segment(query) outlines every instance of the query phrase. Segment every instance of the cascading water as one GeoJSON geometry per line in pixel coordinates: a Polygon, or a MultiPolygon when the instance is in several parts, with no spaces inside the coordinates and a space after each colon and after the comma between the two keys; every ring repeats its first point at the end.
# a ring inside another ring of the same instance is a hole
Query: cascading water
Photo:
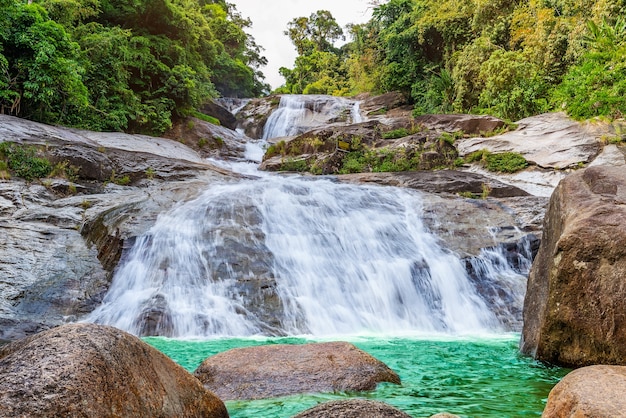
{"type": "MultiPolygon", "coordinates": [[[[154,226],[138,240],[118,270],[103,303],[87,320],[116,326],[138,335],[201,336],[241,336],[259,334],[329,334],[439,332],[457,333],[494,331],[503,323],[478,293],[461,260],[454,254],[441,247],[437,237],[426,231],[420,218],[421,202],[419,193],[400,188],[338,184],[328,179],[313,179],[296,176],[277,176],[259,172],[238,182],[213,186],[198,198],[183,204],[160,216],[154,226]]],[[[276,120],[269,119],[266,129],[269,135],[285,135],[301,116],[303,106],[295,106],[292,96],[284,96],[276,120]]],[[[504,270],[490,271],[492,275],[515,274],[523,283],[523,278],[509,267],[499,266],[504,270]]]]}
{"type": "Polygon", "coordinates": [[[282,95],[280,101],[279,106],[269,117],[266,123],[263,136],[264,140],[301,134],[311,128],[328,124],[337,119],[358,123],[363,121],[360,111],[359,102],[337,97],[320,96],[282,95]]]}

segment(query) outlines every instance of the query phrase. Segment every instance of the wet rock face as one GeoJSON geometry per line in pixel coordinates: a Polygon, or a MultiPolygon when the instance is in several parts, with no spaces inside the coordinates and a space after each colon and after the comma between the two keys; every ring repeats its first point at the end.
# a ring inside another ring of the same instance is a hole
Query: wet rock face
{"type": "Polygon", "coordinates": [[[340,342],[296,345],[276,345],[252,347],[230,350],[208,358],[198,368],[194,373],[206,388],[216,393],[223,400],[247,399],[262,399],[299,393],[373,390],[379,382],[401,383],[396,373],[381,362],[351,344],[340,342]]]}
{"type": "Polygon", "coordinates": [[[254,99],[250,100],[236,115],[237,123],[237,128],[243,130],[244,134],[250,138],[259,139],[263,137],[263,132],[266,122],[273,110],[274,110],[278,107],[280,100],[280,96],[267,96],[269,97],[254,99]]]}
{"type": "Polygon", "coordinates": [[[3,207],[0,217],[0,225],[3,231],[0,237],[0,305],[0,339],[16,339],[89,312],[99,304],[108,286],[107,274],[98,261],[95,250],[87,246],[76,228],[80,223],[84,210],[81,206],[82,198],[74,197],[55,200],[54,194],[41,185],[27,184],[18,180],[0,183],[0,201],[3,207]]]}
{"type": "Polygon", "coordinates": [[[626,364],[626,319],[623,314],[626,310],[626,292],[623,279],[626,274],[626,176],[623,169],[618,167],[593,167],[567,176],[553,193],[545,220],[542,242],[530,275],[524,306],[524,325],[521,347],[522,352],[549,363],[576,367],[594,364],[626,364]]]}
{"type": "Polygon", "coordinates": [[[547,403],[542,415],[545,418],[569,417],[594,418],[606,418],[623,416],[626,406],[626,399],[623,395],[626,391],[626,366],[615,366],[597,365],[578,369],[565,376],[550,392],[547,403]]]}
{"type": "Polygon", "coordinates": [[[159,213],[205,188],[212,182],[227,179],[230,175],[207,164],[194,151],[183,145],[166,139],[115,133],[100,133],[54,127],[0,114],[0,135],[2,140],[35,147],[54,164],[60,163],[77,168],[76,178],[70,180],[57,178],[28,183],[18,178],[0,182],[0,249],[0,339],[13,340],[67,322],[78,320],[99,305],[110,284],[111,274],[125,249],[129,248],[135,237],[149,228],[159,213]],[[115,181],[126,175],[131,183],[140,187],[116,185],[115,181]]]}
{"type": "Polygon", "coordinates": [[[350,399],[348,400],[342,400],[323,403],[296,415],[292,418],[386,418],[410,418],[410,416],[402,411],[382,402],[360,399],[350,399]]]}
{"type": "Polygon", "coordinates": [[[132,416],[169,417],[229,417],[224,404],[212,393],[204,389],[199,381],[166,356],[137,338],[115,328],[90,324],[73,324],[55,328],[0,347],[0,417],[32,416],[43,417],[71,416],[78,417],[128,417],[132,416]]]}

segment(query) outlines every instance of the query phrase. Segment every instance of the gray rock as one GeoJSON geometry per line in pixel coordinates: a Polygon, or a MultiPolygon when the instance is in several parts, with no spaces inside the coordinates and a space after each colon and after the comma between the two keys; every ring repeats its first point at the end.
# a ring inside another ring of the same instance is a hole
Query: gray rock
{"type": "Polygon", "coordinates": [[[339,181],[353,183],[372,183],[411,188],[431,193],[449,193],[453,194],[466,193],[472,194],[478,197],[482,195],[496,198],[522,196],[529,196],[527,192],[518,188],[484,176],[476,173],[451,170],[445,170],[425,171],[418,171],[391,173],[363,173],[338,176],[339,181]]]}
{"type": "Polygon", "coordinates": [[[626,150],[623,146],[619,147],[614,144],[605,145],[601,152],[587,167],[600,166],[600,165],[609,166],[622,167],[626,165],[626,158],[625,154],[626,150]]]}
{"type": "Polygon", "coordinates": [[[578,166],[579,163],[587,163],[593,160],[600,151],[599,138],[607,132],[607,127],[601,124],[583,123],[576,122],[562,113],[550,113],[527,118],[519,121],[517,130],[496,136],[462,139],[456,143],[460,155],[464,156],[479,150],[486,149],[494,153],[509,152],[516,152],[521,154],[530,162],[544,168],[552,168],[561,169],[578,166]]]}
{"type": "Polygon", "coordinates": [[[237,120],[230,110],[224,107],[219,103],[215,101],[210,101],[202,106],[201,111],[203,113],[212,116],[216,118],[220,121],[221,125],[227,128],[232,130],[236,129],[237,120]]]}
{"type": "Polygon", "coordinates": [[[245,158],[245,144],[251,139],[244,135],[226,127],[209,123],[193,117],[176,122],[171,129],[164,134],[164,137],[169,138],[184,144],[192,149],[204,158],[209,157],[223,159],[228,159],[241,160],[245,158]]]}
{"type": "Polygon", "coordinates": [[[269,96],[264,98],[258,98],[250,100],[236,115],[237,121],[237,128],[242,130],[248,137],[255,139],[259,139],[263,137],[263,131],[268,118],[272,112],[278,107],[280,100],[280,96],[269,96]]]}

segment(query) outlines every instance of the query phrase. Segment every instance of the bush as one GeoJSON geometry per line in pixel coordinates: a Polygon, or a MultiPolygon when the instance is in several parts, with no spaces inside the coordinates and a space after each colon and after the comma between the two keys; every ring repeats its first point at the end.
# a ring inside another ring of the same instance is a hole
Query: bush
{"type": "Polygon", "coordinates": [[[385,139],[395,139],[404,137],[409,135],[411,133],[405,128],[401,128],[397,129],[382,133],[382,138],[385,139]]]}
{"type": "Polygon", "coordinates": [[[489,152],[488,150],[480,150],[472,153],[465,157],[465,162],[469,163],[478,162],[488,170],[493,172],[508,173],[513,173],[522,170],[528,166],[528,162],[521,154],[513,152],[507,152],[494,154],[489,152]]]}
{"type": "Polygon", "coordinates": [[[28,181],[38,178],[46,177],[52,172],[53,168],[49,160],[37,156],[37,148],[33,147],[26,147],[6,142],[0,143],[0,155],[4,157],[8,168],[13,171],[16,176],[21,177],[28,181]]]}

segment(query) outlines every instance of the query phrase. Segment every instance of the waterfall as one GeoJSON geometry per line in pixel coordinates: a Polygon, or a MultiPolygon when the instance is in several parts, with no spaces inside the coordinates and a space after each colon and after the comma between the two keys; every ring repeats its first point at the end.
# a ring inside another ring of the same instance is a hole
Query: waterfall
{"type": "Polygon", "coordinates": [[[275,138],[295,135],[300,132],[302,122],[306,116],[307,112],[305,105],[305,100],[301,99],[299,95],[283,95],[280,100],[279,107],[269,117],[266,123],[263,136],[264,140],[275,138]]]}
{"type": "Polygon", "coordinates": [[[359,101],[355,101],[352,107],[351,111],[351,115],[352,123],[359,123],[363,122],[363,118],[360,111],[360,103],[359,101]]]}
{"type": "Polygon", "coordinates": [[[125,262],[117,271],[112,286],[103,303],[90,317],[90,321],[112,325],[136,334],[163,334],[177,336],[220,335],[251,335],[278,328],[280,333],[297,334],[310,333],[315,335],[369,332],[451,332],[484,331],[497,328],[497,320],[471,285],[461,260],[441,247],[436,237],[425,230],[420,218],[421,199],[418,193],[403,189],[335,184],[328,180],[308,181],[299,177],[268,176],[212,187],[200,197],[161,215],[149,232],[138,240],[125,262]],[[276,281],[275,290],[282,303],[281,318],[278,325],[265,323],[246,302],[238,281],[254,279],[232,265],[238,262],[229,256],[228,246],[249,248],[245,256],[272,259],[267,271],[276,281]]]}
{"type": "Polygon", "coordinates": [[[347,122],[358,123],[363,121],[360,111],[360,102],[340,97],[317,95],[283,95],[280,100],[278,108],[270,115],[266,123],[263,136],[264,140],[275,138],[298,135],[315,128],[338,122],[347,122]]]}
{"type": "MultiPolygon", "coordinates": [[[[196,199],[182,203],[167,213],[161,214],[152,228],[138,239],[117,270],[111,286],[100,307],[88,317],[87,321],[112,325],[138,335],[164,335],[178,337],[312,334],[316,336],[343,334],[381,333],[396,334],[421,332],[470,333],[496,331],[515,321],[509,318],[517,312],[493,312],[491,299],[480,293],[480,282],[496,286],[499,279],[522,284],[525,266],[518,262],[517,270],[493,251],[472,261],[473,270],[467,268],[467,262],[443,247],[439,239],[425,228],[421,218],[421,193],[408,189],[367,185],[340,184],[328,179],[278,175],[256,172],[234,183],[213,185],[196,199]]],[[[268,120],[265,137],[287,135],[295,129],[291,124],[303,118],[308,105],[299,97],[283,96],[279,107],[268,120]]],[[[524,289],[506,285],[504,289],[518,304],[524,289]]],[[[358,107],[341,102],[346,110],[358,113],[358,107]]]]}

